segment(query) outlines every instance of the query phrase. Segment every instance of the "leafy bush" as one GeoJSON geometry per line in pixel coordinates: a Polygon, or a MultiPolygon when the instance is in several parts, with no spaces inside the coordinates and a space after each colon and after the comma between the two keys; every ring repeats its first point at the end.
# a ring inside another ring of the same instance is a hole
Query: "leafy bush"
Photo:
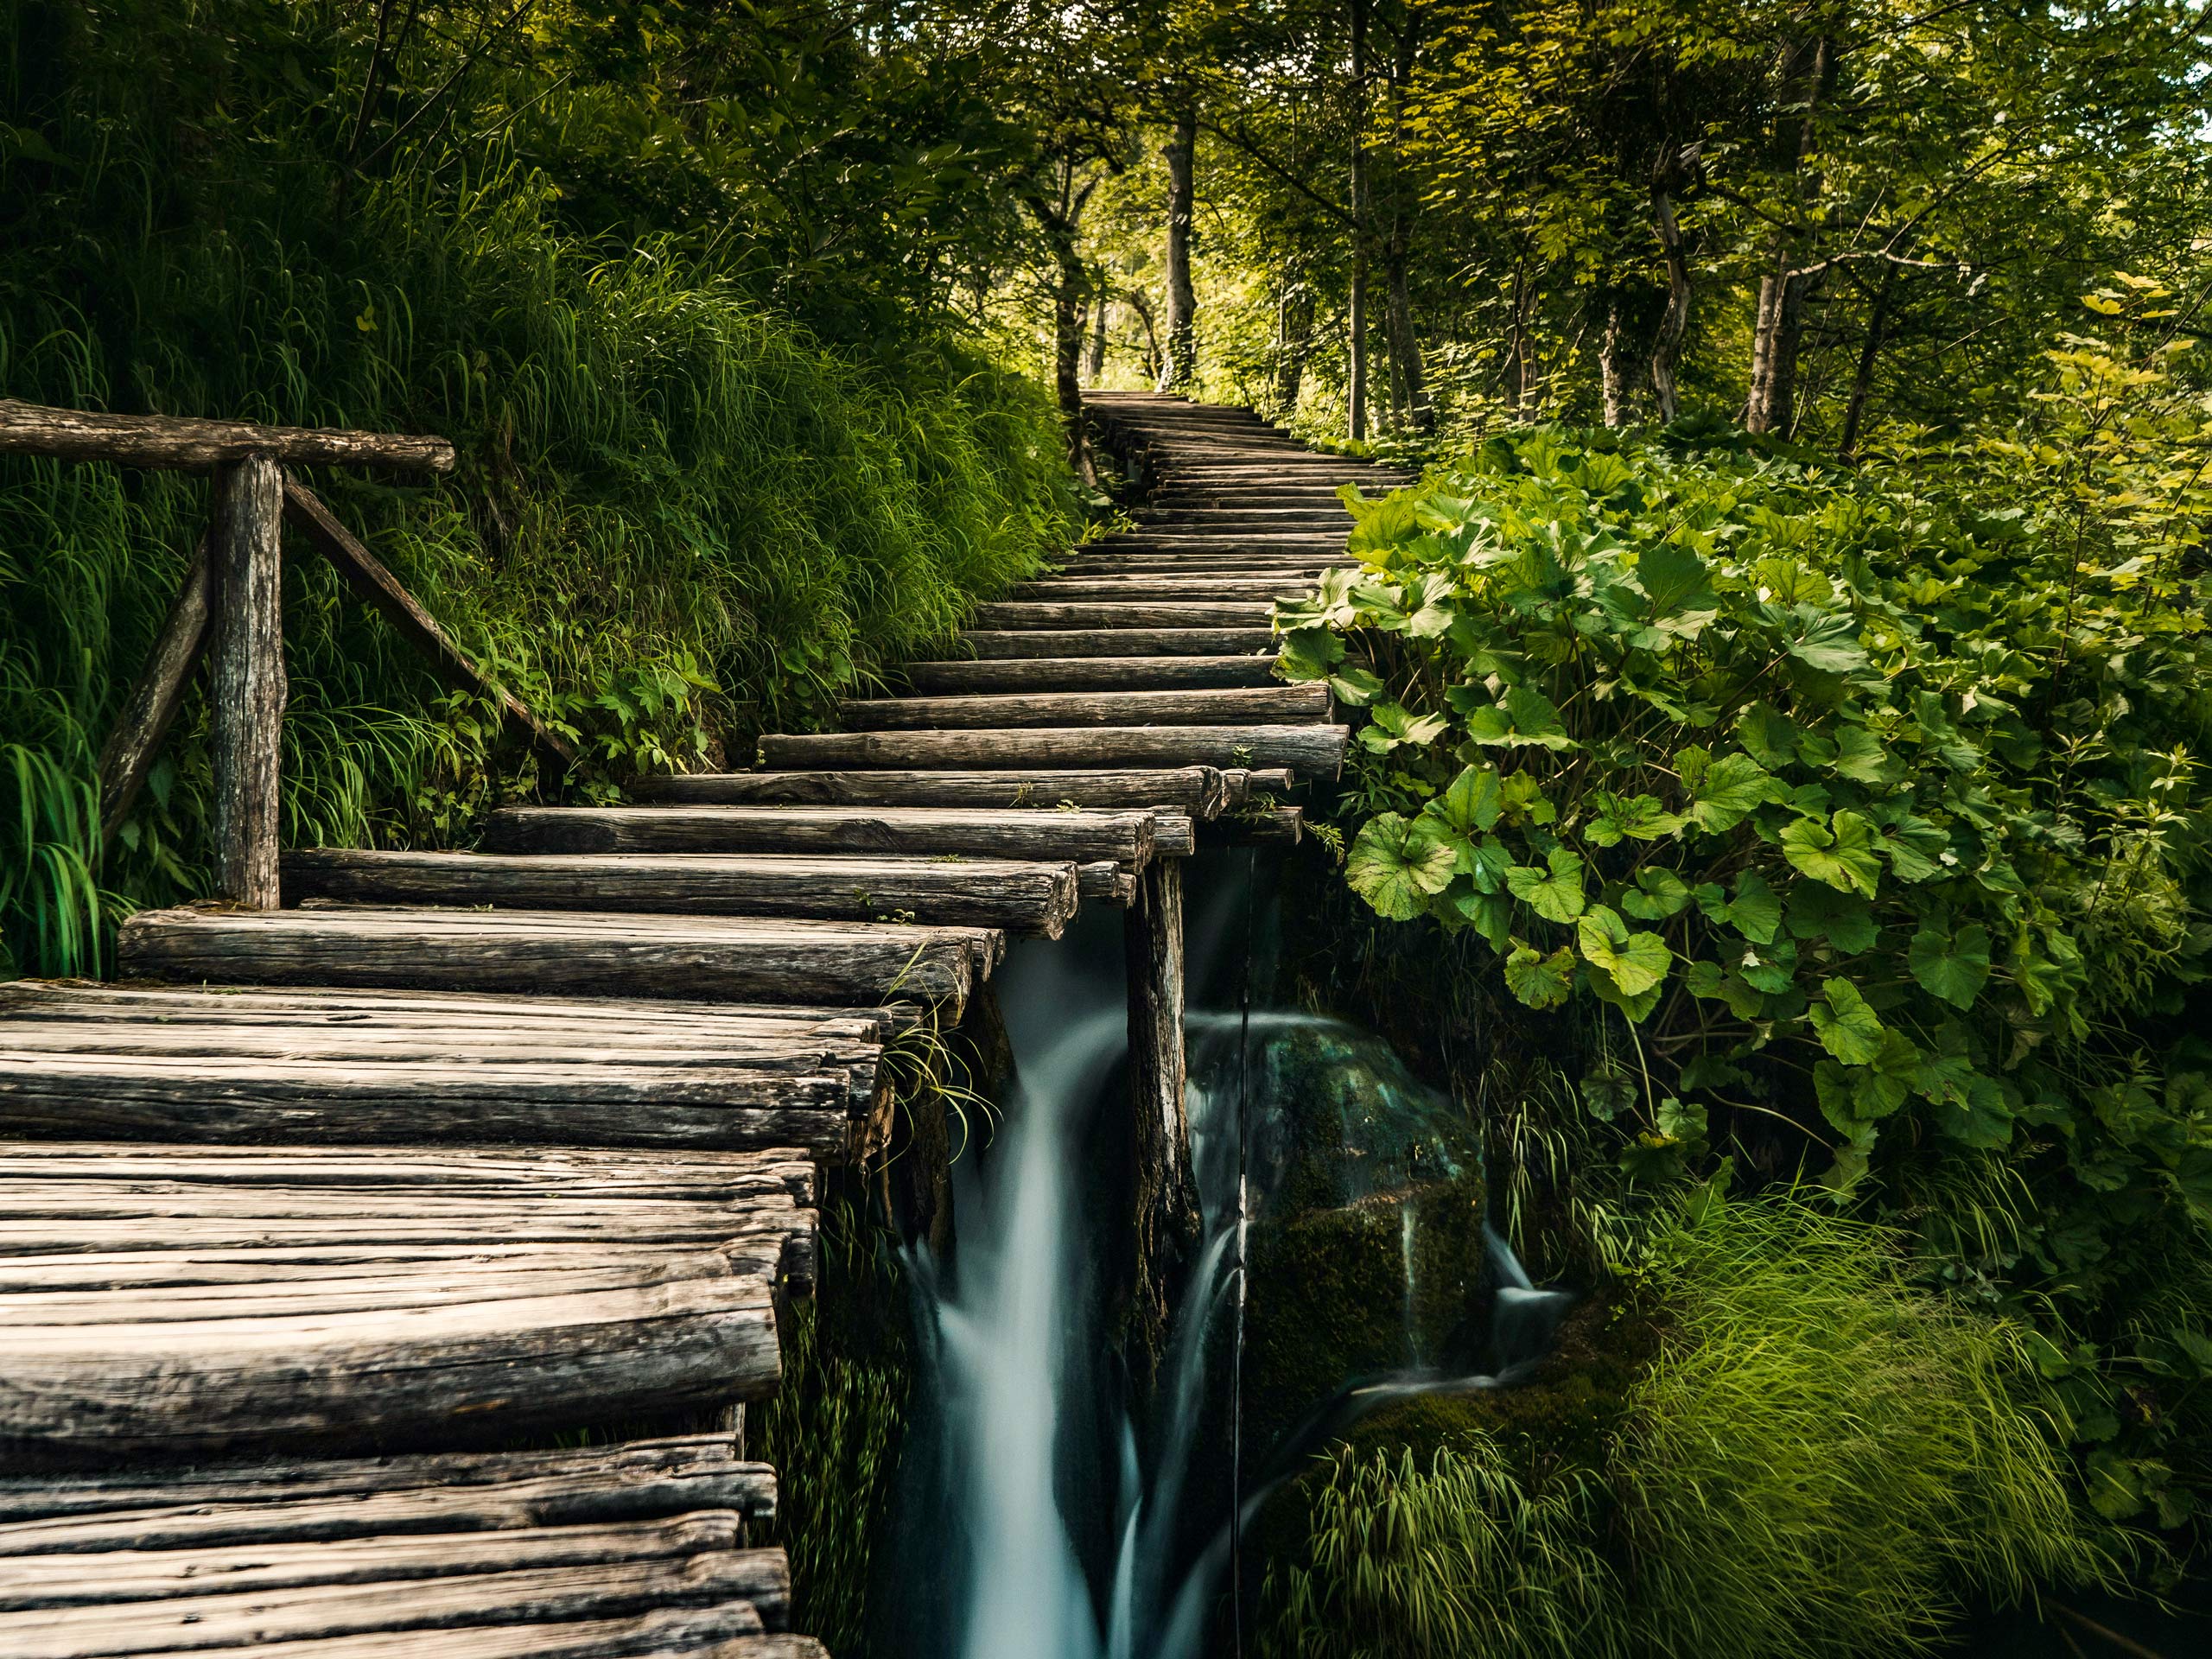
{"type": "Polygon", "coordinates": [[[1306,1656],[1665,1656],[1667,1659],[1791,1659],[1932,1651],[1967,1597],[2007,1602],[2037,1584],[2100,1580],[2113,1568],[2070,1510],[2063,1467],[2031,1403],[2038,1387],[2024,1329],[1961,1313],[1908,1284],[1904,1255],[1883,1232],[1780,1203],[1727,1204],[1707,1194],[1672,1211],[1631,1260],[1636,1294],[1663,1332],[1658,1358],[1629,1394],[1625,1419],[1596,1467],[1558,1464],[1556,1446],[1471,1430],[1418,1467],[1412,1453],[1336,1452],[1314,1477],[1306,1558],[1270,1570],[1268,1652],[1306,1656]]]}

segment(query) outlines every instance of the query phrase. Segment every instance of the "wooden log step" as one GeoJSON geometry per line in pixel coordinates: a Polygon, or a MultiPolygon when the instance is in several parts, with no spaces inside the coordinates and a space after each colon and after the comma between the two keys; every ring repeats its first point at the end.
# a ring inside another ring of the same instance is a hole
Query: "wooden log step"
{"type": "Polygon", "coordinates": [[[118,957],[129,974],[179,981],[404,987],[773,1001],[876,1003],[897,998],[943,1004],[956,1020],[972,986],[997,963],[1004,935],[988,929],[715,917],[658,918],[584,912],[336,907],[270,912],[189,908],[141,912],[122,925],[118,957]]]}
{"type": "Polygon", "coordinates": [[[1252,805],[1225,816],[1209,827],[1206,841],[1214,845],[1272,844],[1296,845],[1301,838],[1303,830],[1303,809],[1296,805],[1252,805]]]}
{"type": "Polygon", "coordinates": [[[1225,573],[1139,572],[1077,573],[1065,574],[1020,585],[1014,591],[1018,601],[1062,603],[1081,601],[1185,603],[1250,598],[1265,601],[1302,594],[1314,584],[1302,574],[1244,575],[1225,573]]]}
{"type": "Polygon", "coordinates": [[[301,1543],[379,1535],[464,1534],[537,1527],[593,1524],[724,1510],[755,1528],[772,1522],[777,1509],[776,1474],[767,1465],[743,1460],[728,1434],[698,1434],[575,1449],[260,1462],[0,1478],[0,1560],[60,1554],[93,1560],[127,1550],[172,1550],[260,1542],[301,1543]]]}
{"type": "Polygon", "coordinates": [[[602,1421],[759,1396],[780,1372],[771,1307],[775,1262],[811,1245],[810,1165],[787,1153],[551,1152],[536,1149],[144,1147],[82,1142],[0,1151],[0,1467],[13,1470],[305,1445],[336,1450],[375,1440],[425,1446],[499,1440],[541,1423],[602,1421]],[[222,1285],[184,1300],[158,1287],[178,1255],[212,1248],[245,1266],[273,1257],[264,1281],[222,1285]],[[375,1256],[352,1279],[299,1281],[286,1271],[336,1248],[375,1256]],[[97,1256],[92,1281],[68,1273],[69,1259],[97,1256]],[[503,1256],[509,1270],[487,1271],[482,1255],[503,1256]]]}
{"type": "MultiPolygon", "coordinates": [[[[753,805],[791,804],[1014,808],[1057,807],[1065,803],[1084,808],[1176,808],[1198,817],[1211,817],[1229,803],[1224,776],[1214,767],[1187,767],[1051,772],[756,772],[641,776],[630,780],[629,791],[639,801],[686,805],[753,805]]],[[[974,670],[987,664],[961,662],[938,666],[974,670]]]]}
{"type": "Polygon", "coordinates": [[[1230,770],[1224,774],[1230,785],[1232,804],[1240,805],[1258,796],[1279,797],[1290,791],[1297,784],[1296,773],[1287,768],[1254,770],[1230,770]]]}
{"type": "Polygon", "coordinates": [[[1189,816],[1147,810],[1062,810],[1050,804],[1049,779],[1039,779],[1037,805],[1018,809],[670,806],[612,808],[503,807],[487,820],[484,843],[507,853],[733,853],[773,848],[924,855],[952,865],[969,858],[1046,857],[1077,863],[1108,861],[1141,868],[1156,851],[1188,851],[1189,816]]]}
{"type": "Polygon", "coordinates": [[[1224,767],[1287,767],[1307,776],[1332,776],[1341,763],[1349,731],[1339,725],[1255,725],[1252,726],[1131,727],[1073,729],[988,729],[767,735],[760,740],[764,763],[774,766],[911,767],[938,764],[957,768],[992,759],[1033,766],[1087,766],[1194,762],[1224,767]]]}
{"type": "Polygon", "coordinates": [[[1226,524],[1248,526],[1257,531],[1277,531],[1306,529],[1325,530],[1349,535],[1355,521],[1340,502],[1327,506],[1295,505],[1208,505],[1188,504],[1141,509],[1135,521],[1146,529],[1169,530],[1179,527],[1208,528],[1226,524]]]}
{"type": "Polygon", "coordinates": [[[959,635],[960,644],[979,660],[1002,660],[1027,658],[1121,657],[1136,656],[1244,657],[1274,650],[1275,638],[1271,628],[1264,625],[1236,628],[1121,628],[1107,630],[969,630],[959,635]]]}
{"type": "Polygon", "coordinates": [[[1135,873],[1118,865],[1103,861],[1082,865],[1080,868],[1083,897],[1088,899],[1125,909],[1135,904],[1139,878],[1135,873]]]}
{"type": "Polygon", "coordinates": [[[1080,903],[1073,862],[981,858],[954,862],[913,856],[867,857],[752,854],[742,858],[696,853],[527,855],[324,849],[287,852],[280,861],[285,903],[321,899],[407,905],[488,905],[518,908],[939,923],[996,928],[1048,939],[1059,938],[1080,903]]]}
{"type": "Polygon", "coordinates": [[[985,604],[976,607],[976,625],[982,629],[1071,629],[1246,628],[1266,626],[1271,607],[1268,599],[1257,598],[1235,601],[1180,601],[1069,602],[1014,601],[985,604]]]}
{"type": "MultiPolygon", "coordinates": [[[[792,1633],[765,1631],[751,1604],[740,1601],[702,1606],[664,1606],[642,1615],[610,1618],[541,1620],[529,1615],[521,1622],[438,1627],[429,1640],[416,1628],[279,1640],[253,1645],[254,1659],[417,1659],[433,1642],[438,1659],[829,1659],[825,1649],[814,1638],[792,1633]]],[[[168,1637],[178,1645],[146,1648],[62,1649],[50,1659],[177,1659],[178,1656],[235,1652],[194,1645],[201,1627],[187,1624],[168,1637]]]]}
{"type": "Polygon", "coordinates": [[[841,705],[842,723],[854,731],[906,730],[982,727],[998,728],[1097,726],[1265,724],[1328,720],[1332,703],[1326,685],[1318,683],[1261,688],[1035,692],[895,698],[849,702],[841,705]]]}
{"type": "Polygon", "coordinates": [[[903,672],[916,692],[938,695],[998,692],[1173,689],[1271,686],[1277,683],[1274,677],[1274,657],[1271,654],[1235,658],[1188,658],[1167,657],[1036,658],[988,661],[945,661],[908,664],[903,672]]]}
{"type": "Polygon", "coordinates": [[[1346,553],[1345,534],[1306,532],[1248,534],[1191,533],[1147,531],[1109,538],[1092,544],[1100,554],[1148,553],[1185,555],[1202,554],[1336,558],[1346,553]]]}

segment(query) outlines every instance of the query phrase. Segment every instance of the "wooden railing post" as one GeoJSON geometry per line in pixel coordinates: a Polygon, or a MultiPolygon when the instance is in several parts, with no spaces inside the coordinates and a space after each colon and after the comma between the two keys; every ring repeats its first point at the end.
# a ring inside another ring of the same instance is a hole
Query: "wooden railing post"
{"type": "Polygon", "coordinates": [[[278,813],[282,721],[287,691],[282,639],[281,537],[283,499],[282,469],[268,456],[251,456],[224,467],[218,483],[219,515],[213,562],[213,617],[211,685],[218,896],[254,908],[276,908],[278,903],[278,813]]]}
{"type": "Polygon", "coordinates": [[[1147,1361],[1156,1363],[1167,1332],[1169,1282],[1199,1229],[1189,1161],[1185,1085],[1183,859],[1156,855],[1138,876],[1136,897],[1124,918],[1131,1100],[1129,1149],[1133,1174],[1129,1259],[1125,1268],[1130,1334],[1147,1361]]]}

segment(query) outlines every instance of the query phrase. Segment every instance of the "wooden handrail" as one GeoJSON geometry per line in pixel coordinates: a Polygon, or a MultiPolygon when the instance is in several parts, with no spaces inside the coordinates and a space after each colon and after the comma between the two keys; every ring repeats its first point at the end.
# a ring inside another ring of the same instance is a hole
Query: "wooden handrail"
{"type": "Polygon", "coordinates": [[[77,461],[98,461],[159,468],[201,470],[261,456],[283,463],[377,467],[407,471],[447,473],[456,464],[454,447],[443,438],[337,429],[286,427],[170,416],[115,415],[43,406],[0,398],[0,454],[30,454],[77,461]]]}

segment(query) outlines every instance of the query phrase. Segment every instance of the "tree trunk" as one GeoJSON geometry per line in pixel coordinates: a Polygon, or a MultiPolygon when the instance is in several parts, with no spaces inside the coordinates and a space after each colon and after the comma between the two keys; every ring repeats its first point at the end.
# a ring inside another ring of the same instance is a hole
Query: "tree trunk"
{"type": "Polygon", "coordinates": [[[1419,6],[1408,3],[1398,29],[1390,74],[1390,108],[1392,135],[1391,216],[1384,252],[1386,283],[1386,339],[1394,417],[1425,433],[1433,429],[1435,419],[1425,384],[1420,346],[1412,315],[1408,280],[1412,217],[1399,160],[1403,145],[1405,99],[1417,58],[1421,20],[1419,6]]]}
{"type": "Polygon", "coordinates": [[[1866,334],[1856,366],[1838,445],[1839,459],[1853,461],[1871,393],[1875,365],[1885,340],[1891,317],[1898,267],[1885,263],[1883,279],[1876,294],[1866,334]]]}
{"type": "Polygon", "coordinates": [[[1310,289],[1303,282],[1294,284],[1278,303],[1279,351],[1276,372],[1276,402],[1286,415],[1295,411],[1301,393],[1304,372],[1311,349],[1315,318],[1315,302],[1310,289]]]}
{"type": "MultiPolygon", "coordinates": [[[[1754,331],[1750,393],[1745,416],[1747,430],[1787,437],[1794,426],[1796,388],[1809,272],[1804,270],[1808,230],[1795,225],[1777,229],[1770,245],[1771,269],[1762,276],[1754,331]]],[[[1832,70],[1832,41],[1825,35],[1789,44],[1780,64],[1780,95],[1787,116],[1777,124],[1777,164],[1790,175],[1793,193],[1807,206],[1818,184],[1807,172],[1816,143],[1815,111],[1832,70]]]]}
{"type": "Polygon", "coordinates": [[[1162,391],[1188,391],[1195,375],[1195,293],[1190,271],[1193,215],[1193,168],[1197,125],[1196,105],[1187,105],[1178,111],[1165,153],[1169,175],[1166,274],[1166,355],[1156,387],[1162,391]]]}
{"type": "Polygon", "coordinates": [[[1675,369],[1689,317],[1692,295],[1686,244],[1675,216],[1671,188],[1680,160],[1671,147],[1655,175],[1652,193],[1654,223],[1668,279],[1668,296],[1653,342],[1649,367],[1661,423],[1670,423],[1679,416],[1679,400],[1675,369]]]}
{"type": "Polygon", "coordinates": [[[1641,366],[1636,328],[1629,315],[1630,303],[1627,290],[1618,285],[1608,285],[1603,296],[1604,331],[1599,354],[1604,424],[1611,429],[1629,425],[1633,416],[1633,399],[1641,366]]]}
{"type": "Polygon", "coordinates": [[[1350,182],[1352,243],[1348,326],[1347,376],[1348,385],[1348,435],[1356,442],[1367,436],[1366,380],[1367,246],[1370,212],[1365,126],[1366,36],[1370,0],[1351,0],[1351,69],[1353,131],[1350,182]]]}
{"type": "Polygon", "coordinates": [[[1086,383],[1096,387],[1103,375],[1106,354],[1108,315],[1111,302],[1101,272],[1094,277],[1091,302],[1090,341],[1085,372],[1086,383]]]}
{"type": "Polygon", "coordinates": [[[1062,162],[1057,203],[1032,196],[1026,203],[1039,225],[1053,262],[1053,278],[1050,288],[1053,315],[1053,377],[1057,402],[1065,423],[1069,461],[1087,480],[1092,477],[1083,432],[1082,366],[1084,342],[1084,306],[1090,289],[1090,274],[1081,257],[1077,237],[1081,214],[1096,182],[1096,177],[1078,188],[1074,184],[1074,163],[1062,162]]]}

